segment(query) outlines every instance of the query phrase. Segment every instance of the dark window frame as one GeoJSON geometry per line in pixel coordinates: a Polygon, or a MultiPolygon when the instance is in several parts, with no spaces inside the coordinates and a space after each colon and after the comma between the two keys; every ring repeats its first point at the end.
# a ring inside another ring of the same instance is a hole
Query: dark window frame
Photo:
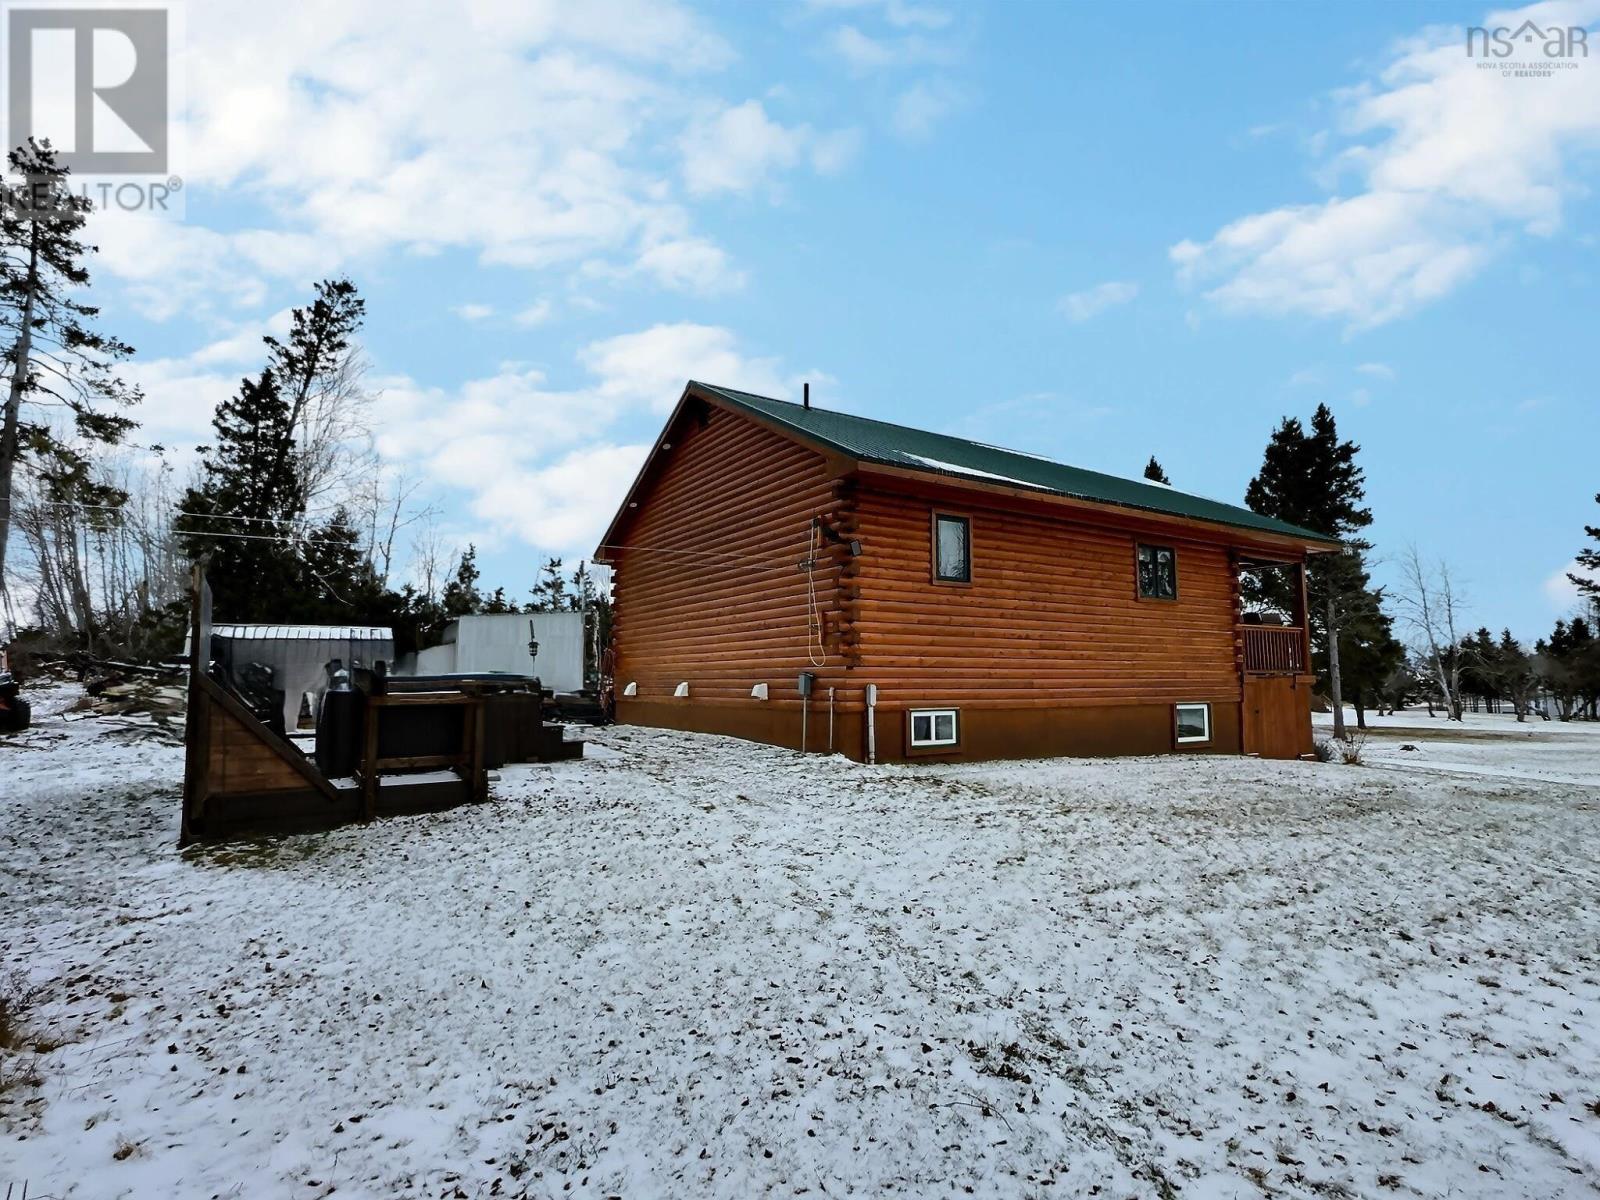
{"type": "Polygon", "coordinates": [[[934,509],[930,515],[930,578],[933,583],[944,586],[963,587],[970,586],[973,581],[973,549],[972,518],[967,514],[934,509]],[[941,521],[959,522],[965,531],[966,569],[963,577],[941,575],[939,559],[939,527],[941,521]]]}
{"type": "Polygon", "coordinates": [[[1180,593],[1177,548],[1172,545],[1135,541],[1134,546],[1134,559],[1135,595],[1137,600],[1172,603],[1178,600],[1180,593]],[[1142,552],[1148,549],[1154,552],[1165,551],[1171,555],[1171,574],[1172,590],[1171,595],[1166,595],[1147,593],[1144,588],[1142,569],[1142,552]]]}

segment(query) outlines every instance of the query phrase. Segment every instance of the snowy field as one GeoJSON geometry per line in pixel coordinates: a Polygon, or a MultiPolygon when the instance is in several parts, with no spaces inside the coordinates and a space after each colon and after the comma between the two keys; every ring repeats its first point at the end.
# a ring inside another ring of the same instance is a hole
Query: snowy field
{"type": "MultiPolygon", "coordinates": [[[[875,769],[716,738],[626,729],[598,731],[587,762],[507,770],[488,805],[275,841],[176,852],[180,751],[94,719],[65,724],[59,691],[22,745],[0,743],[0,956],[42,988],[0,1095],[0,1186],[28,1184],[28,1197],[944,1196],[1067,1197],[1594,1196],[1600,1179],[1600,787],[1546,779],[1207,758],[875,769]]],[[[1523,739],[1496,753],[1534,773],[1556,752],[1561,776],[1600,779],[1600,744],[1523,739]]]]}
{"type": "MultiPolygon", "coordinates": [[[[1356,729],[1354,711],[1347,709],[1347,729],[1363,739],[1362,758],[1371,765],[1481,778],[1600,786],[1600,723],[1583,721],[1565,722],[1532,717],[1521,723],[1512,715],[1465,712],[1461,722],[1450,721],[1441,715],[1430,719],[1423,708],[1379,716],[1369,712],[1365,734],[1356,729]]],[[[1332,714],[1314,715],[1318,738],[1331,734],[1332,714]]]]}

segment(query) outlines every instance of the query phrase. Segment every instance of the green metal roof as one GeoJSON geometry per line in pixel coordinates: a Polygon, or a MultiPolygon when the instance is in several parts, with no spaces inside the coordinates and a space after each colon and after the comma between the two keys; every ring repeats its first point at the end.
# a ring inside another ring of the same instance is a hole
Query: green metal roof
{"type": "Polygon", "coordinates": [[[900,426],[859,416],[791,403],[692,380],[689,386],[724,399],[734,407],[790,428],[807,441],[821,444],[855,459],[957,478],[998,484],[1337,545],[1337,539],[1235,506],[1146,481],[1127,479],[1054,462],[1042,457],[941,434],[900,426]]]}

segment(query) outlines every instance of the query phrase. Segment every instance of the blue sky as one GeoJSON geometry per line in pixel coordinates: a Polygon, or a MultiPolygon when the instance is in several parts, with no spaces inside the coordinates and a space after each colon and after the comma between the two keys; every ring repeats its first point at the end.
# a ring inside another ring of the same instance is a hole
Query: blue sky
{"type": "Polygon", "coordinates": [[[508,1],[467,6],[453,22],[425,4],[192,5],[187,13],[186,219],[122,219],[103,231],[107,317],[140,348],[150,436],[186,446],[203,437],[211,406],[257,359],[255,340],[324,273],[347,272],[368,296],[367,347],[380,453],[440,508],[440,538],[479,543],[486,581],[523,592],[543,555],[588,552],[687,376],[788,395],[809,378],[817,403],[1022,448],[1101,470],[1135,475],[1154,452],[1180,487],[1238,502],[1274,424],[1326,401],[1363,451],[1382,579],[1407,542],[1448,560],[1471,594],[1471,620],[1537,637],[1573,602],[1557,581],[1597,510],[1595,316],[1600,309],[1600,60],[1548,78],[1506,78],[1465,59],[1466,25],[1535,20],[1595,26],[1600,4],[1562,2],[1506,14],[1460,4],[1052,5],[843,0],[810,3],[537,5],[508,1]]]}

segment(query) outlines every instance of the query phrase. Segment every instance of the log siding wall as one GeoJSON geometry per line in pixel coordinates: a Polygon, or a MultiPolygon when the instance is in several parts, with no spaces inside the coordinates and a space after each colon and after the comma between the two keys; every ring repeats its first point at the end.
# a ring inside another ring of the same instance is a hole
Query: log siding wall
{"type": "Polygon", "coordinates": [[[858,500],[857,522],[866,551],[852,615],[860,650],[860,676],[879,685],[882,704],[947,704],[967,707],[1094,706],[1202,701],[1237,704],[1241,694],[1235,643],[1236,582],[1229,551],[1221,545],[1175,537],[1170,530],[1152,534],[973,504],[971,499],[864,487],[858,500]],[[971,519],[971,584],[930,586],[930,513],[953,512],[971,519]],[[1139,542],[1157,542],[1177,550],[1178,596],[1173,601],[1138,598],[1134,549],[1139,542]]]}
{"type": "Polygon", "coordinates": [[[836,528],[850,526],[848,493],[821,455],[723,409],[690,407],[668,434],[657,476],[641,492],[640,504],[619,527],[613,548],[615,677],[619,691],[631,682],[637,685],[637,702],[661,702],[667,708],[706,704],[789,710],[800,706],[797,678],[802,670],[816,673],[819,689],[843,683],[852,642],[840,608],[841,576],[851,568],[841,547],[824,545],[815,558],[816,603],[823,622],[824,664],[812,664],[811,603],[806,574],[797,565],[807,555],[812,518],[825,515],[836,528]],[[770,690],[767,702],[751,699],[752,685],[765,682],[770,690]],[[672,697],[680,681],[691,685],[688,700],[672,697]]]}
{"type": "MultiPolygon", "coordinates": [[[[1124,513],[1079,512],[1048,503],[878,472],[809,448],[741,414],[695,400],[680,411],[601,555],[613,565],[615,676],[621,722],[728,734],[799,747],[803,704],[795,680],[805,670],[817,675],[805,745],[866,756],[865,686],[877,684],[876,753],[886,762],[908,757],[905,723],[912,708],[953,707],[961,710],[961,748],[942,757],[1240,751],[1244,738],[1237,554],[1251,552],[1244,539],[1124,513]],[[955,514],[970,519],[971,582],[935,581],[933,514],[955,514]],[[825,540],[816,551],[816,604],[823,623],[825,660],[813,664],[807,577],[798,565],[808,552],[811,521],[817,517],[863,545],[859,559],[825,540]],[[1177,552],[1178,596],[1170,601],[1139,598],[1135,547],[1145,541],[1177,552]],[[1211,703],[1213,740],[1204,746],[1176,745],[1173,704],[1211,703]],[[750,695],[759,682],[769,687],[764,701],[750,695]]],[[[1310,724],[1300,695],[1294,720],[1310,724]]]]}

